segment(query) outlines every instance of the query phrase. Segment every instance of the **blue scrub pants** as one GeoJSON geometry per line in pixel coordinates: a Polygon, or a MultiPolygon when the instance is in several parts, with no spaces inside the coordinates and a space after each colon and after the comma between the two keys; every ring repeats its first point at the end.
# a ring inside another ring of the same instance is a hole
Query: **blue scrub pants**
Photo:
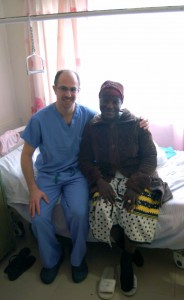
{"type": "Polygon", "coordinates": [[[39,173],[36,180],[38,186],[47,196],[49,200],[49,204],[42,200],[40,202],[41,211],[39,216],[37,213],[33,219],[32,217],[32,229],[37,240],[39,249],[40,257],[43,267],[47,268],[51,268],[56,265],[62,254],[61,246],[56,237],[56,233],[55,228],[52,222],[52,211],[61,195],[61,204],[63,207],[66,221],[71,237],[73,246],[71,256],[71,265],[76,266],[80,265],[86,253],[86,242],[89,230],[89,193],[87,181],[80,171],[70,168],[68,171],[53,175],[45,173],[39,173]]]}

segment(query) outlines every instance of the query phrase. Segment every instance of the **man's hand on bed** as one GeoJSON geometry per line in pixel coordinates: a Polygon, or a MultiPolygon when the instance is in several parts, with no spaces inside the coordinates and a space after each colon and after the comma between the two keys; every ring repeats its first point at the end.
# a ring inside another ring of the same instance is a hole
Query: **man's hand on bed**
{"type": "Polygon", "coordinates": [[[30,192],[29,208],[29,212],[32,218],[33,217],[34,217],[37,212],[38,216],[40,213],[40,201],[43,200],[47,203],[49,202],[49,201],[45,193],[40,190],[36,187],[33,187],[35,188],[31,191],[30,192]]]}

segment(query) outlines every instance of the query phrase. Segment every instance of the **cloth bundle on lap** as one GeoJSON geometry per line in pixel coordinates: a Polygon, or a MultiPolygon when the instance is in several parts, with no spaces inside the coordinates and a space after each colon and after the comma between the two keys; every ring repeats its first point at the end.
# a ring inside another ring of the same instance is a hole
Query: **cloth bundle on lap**
{"type": "Polygon", "coordinates": [[[112,187],[116,195],[114,204],[112,204],[101,197],[99,197],[99,193],[94,194],[91,200],[90,212],[90,216],[89,220],[91,229],[93,234],[96,239],[109,243],[111,246],[111,240],[110,233],[112,226],[117,224],[121,226],[124,230],[125,235],[131,240],[137,243],[151,243],[154,237],[156,229],[156,225],[158,220],[159,209],[160,203],[160,194],[155,191],[155,192],[150,191],[146,189],[140,195],[136,204],[131,212],[126,211],[123,206],[123,196],[126,190],[126,184],[127,178],[122,175],[120,177],[119,175],[111,180],[110,184],[112,187]]]}

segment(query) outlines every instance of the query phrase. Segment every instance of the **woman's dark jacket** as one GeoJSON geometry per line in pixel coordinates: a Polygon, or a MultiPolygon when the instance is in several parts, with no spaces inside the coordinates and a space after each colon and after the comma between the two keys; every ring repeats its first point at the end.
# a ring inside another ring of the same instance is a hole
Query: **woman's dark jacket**
{"type": "Polygon", "coordinates": [[[109,182],[114,177],[117,170],[128,178],[126,186],[138,193],[141,193],[145,188],[149,188],[153,190],[159,190],[162,195],[162,201],[166,201],[173,197],[166,183],[163,182],[158,176],[156,171],[157,163],[157,155],[156,148],[152,139],[151,133],[147,130],[140,128],[140,120],[133,115],[126,109],[123,109],[120,113],[119,119],[115,121],[111,122],[104,121],[100,115],[95,116],[86,127],[83,135],[79,157],[79,165],[82,172],[87,177],[91,193],[97,191],[97,186],[96,184],[99,178],[103,178],[109,182]]]}

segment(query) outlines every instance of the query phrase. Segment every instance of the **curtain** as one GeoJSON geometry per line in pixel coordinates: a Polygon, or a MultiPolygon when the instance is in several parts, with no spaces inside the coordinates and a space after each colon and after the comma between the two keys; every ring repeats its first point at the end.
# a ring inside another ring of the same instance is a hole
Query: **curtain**
{"type": "MultiPolygon", "coordinates": [[[[27,56],[28,58],[33,52],[34,47],[37,58],[39,56],[43,59],[44,69],[44,73],[41,73],[29,75],[30,89],[31,93],[32,105],[31,109],[33,114],[34,113],[46,105],[55,101],[55,95],[52,88],[55,75],[58,70],[68,68],[79,72],[80,66],[80,57],[78,44],[78,36],[77,19],[65,19],[45,21],[32,22],[30,17],[30,23],[26,25],[25,34],[25,41],[27,56]],[[31,37],[31,27],[32,29],[33,40],[31,37]]],[[[83,11],[87,10],[87,0],[68,0],[64,1],[56,0],[25,0],[25,7],[26,15],[33,15],[48,14],[68,12],[83,11]]],[[[29,63],[28,67],[38,70],[40,70],[40,62],[38,59],[33,61],[34,56],[29,63]]]]}

